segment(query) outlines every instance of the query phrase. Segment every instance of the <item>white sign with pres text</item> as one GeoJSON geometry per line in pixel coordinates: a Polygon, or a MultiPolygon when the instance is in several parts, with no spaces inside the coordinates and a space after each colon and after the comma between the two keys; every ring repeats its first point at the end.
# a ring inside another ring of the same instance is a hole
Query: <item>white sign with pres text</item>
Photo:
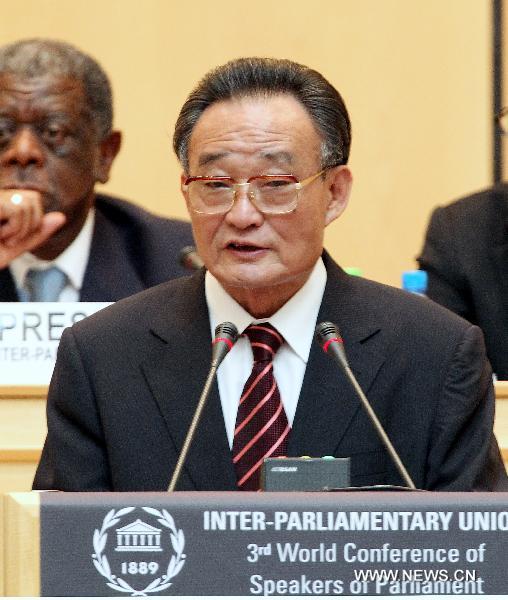
{"type": "Polygon", "coordinates": [[[96,302],[50,302],[28,303],[15,302],[13,303],[0,303],[0,385],[17,385],[24,386],[49,384],[56,359],[58,345],[64,329],[112,303],[96,302]]]}

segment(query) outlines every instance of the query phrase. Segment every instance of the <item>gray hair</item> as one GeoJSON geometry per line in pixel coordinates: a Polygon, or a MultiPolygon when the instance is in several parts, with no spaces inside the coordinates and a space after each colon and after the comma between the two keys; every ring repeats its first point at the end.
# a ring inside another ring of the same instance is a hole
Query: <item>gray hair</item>
{"type": "Polygon", "coordinates": [[[351,140],[351,126],[349,116],[341,95],[319,72],[289,60],[253,57],[236,59],[214,69],[205,75],[188,97],[181,110],[176,123],[173,141],[173,147],[184,169],[188,172],[188,152],[189,142],[193,129],[201,115],[210,105],[221,101],[250,96],[270,96],[282,94],[290,94],[300,102],[307,111],[322,138],[321,161],[323,168],[348,163],[351,140]]]}
{"type": "Polygon", "coordinates": [[[12,74],[24,78],[34,78],[48,75],[55,76],[67,76],[82,82],[86,99],[95,127],[97,134],[101,140],[111,132],[113,119],[112,96],[111,86],[107,75],[98,63],[91,57],[69,44],[61,41],[41,38],[35,38],[18,41],[0,48],[0,74],[12,74]]]}

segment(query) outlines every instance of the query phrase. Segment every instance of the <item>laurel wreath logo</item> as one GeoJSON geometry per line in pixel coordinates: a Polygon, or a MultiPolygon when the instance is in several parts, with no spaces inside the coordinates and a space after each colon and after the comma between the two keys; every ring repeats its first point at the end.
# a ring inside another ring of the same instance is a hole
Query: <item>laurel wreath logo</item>
{"type": "Polygon", "coordinates": [[[156,517],[158,522],[170,530],[170,536],[174,553],[169,562],[165,575],[155,579],[142,590],[136,590],[122,578],[118,577],[112,573],[107,556],[103,554],[107,541],[107,530],[117,524],[123,516],[133,511],[136,507],[127,507],[117,511],[113,509],[108,512],[103,521],[101,529],[94,529],[93,542],[94,555],[92,554],[93,563],[98,572],[108,580],[107,585],[114,590],[125,593],[129,593],[133,596],[146,596],[150,593],[155,593],[169,588],[172,584],[171,579],[179,573],[185,564],[186,555],[184,554],[185,538],[182,530],[177,530],[173,518],[166,509],[159,510],[149,507],[141,507],[144,511],[156,517]]]}

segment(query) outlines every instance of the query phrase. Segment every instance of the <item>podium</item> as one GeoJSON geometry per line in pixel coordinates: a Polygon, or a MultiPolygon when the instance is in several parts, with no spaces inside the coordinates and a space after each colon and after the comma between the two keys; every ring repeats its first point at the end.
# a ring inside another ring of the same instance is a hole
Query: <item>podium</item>
{"type": "Polygon", "coordinates": [[[508,554],[508,493],[368,492],[340,492],[316,493],[177,492],[173,493],[78,493],[38,492],[11,494],[4,496],[5,594],[9,596],[162,596],[320,596],[386,596],[505,595],[508,588],[506,561],[508,554]]]}

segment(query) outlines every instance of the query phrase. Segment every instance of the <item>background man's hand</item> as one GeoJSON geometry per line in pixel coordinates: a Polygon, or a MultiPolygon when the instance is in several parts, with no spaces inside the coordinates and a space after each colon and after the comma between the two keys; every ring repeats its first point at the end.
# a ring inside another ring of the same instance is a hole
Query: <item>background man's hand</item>
{"type": "Polygon", "coordinates": [[[26,190],[6,189],[0,191],[0,268],[5,268],[15,258],[24,252],[33,250],[50,238],[66,221],[65,215],[60,212],[43,213],[41,193],[34,190],[26,190]]]}

